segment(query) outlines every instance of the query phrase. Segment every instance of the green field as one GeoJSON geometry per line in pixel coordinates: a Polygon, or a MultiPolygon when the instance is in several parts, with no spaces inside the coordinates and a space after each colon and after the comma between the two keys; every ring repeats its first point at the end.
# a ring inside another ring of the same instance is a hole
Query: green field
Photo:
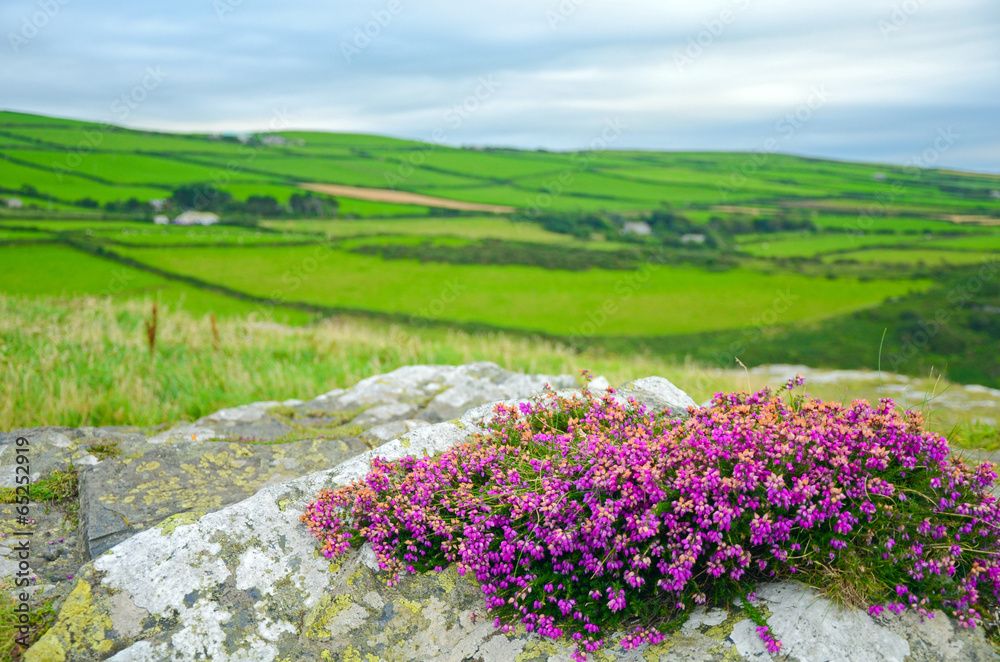
{"type": "Polygon", "coordinates": [[[578,333],[603,310],[613,311],[590,335],[649,336],[735,328],[779,306],[783,323],[813,320],[879,303],[884,299],[929,287],[928,281],[861,282],[849,280],[832,281],[787,274],[771,276],[744,269],[715,274],[698,269],[655,266],[636,272],[618,273],[598,270],[576,273],[512,266],[428,264],[402,260],[390,261],[323,247],[250,248],[174,249],[116,248],[122,256],[174,273],[216,283],[255,296],[310,303],[319,306],[383,312],[563,335],[578,333]],[[245,279],[243,273],[254,273],[253,279],[245,279]]]}
{"type": "Polygon", "coordinates": [[[908,245],[920,240],[911,236],[830,234],[815,235],[783,236],[779,235],[750,243],[740,243],[740,250],[755,256],[776,258],[789,257],[812,257],[822,254],[871,246],[900,245],[908,245]]]}
{"type": "Polygon", "coordinates": [[[730,369],[736,359],[835,367],[875,367],[881,334],[886,354],[900,354],[967,282],[982,282],[947,327],[894,364],[893,370],[921,375],[934,368],[956,379],[1000,386],[1000,315],[1000,292],[990,288],[1000,277],[981,273],[1000,255],[1000,178],[989,175],[834,161],[775,154],[621,151],[571,153],[490,148],[457,148],[380,136],[294,132],[237,138],[141,131],[0,111],[0,250],[8,268],[0,278],[0,293],[18,296],[102,296],[129,301],[148,299],[198,315],[215,312],[223,319],[262,317],[304,326],[323,316],[353,316],[418,328],[460,328],[475,334],[505,332],[623,356],[643,353],[730,369]],[[386,188],[468,202],[511,205],[513,214],[483,214],[392,202],[308,194],[300,185],[312,182],[386,188]],[[153,213],[172,215],[191,207],[219,212],[223,222],[209,227],[153,225],[153,213]],[[166,199],[162,213],[146,202],[166,199]],[[20,198],[21,208],[2,204],[20,198]]]}
{"type": "Polygon", "coordinates": [[[989,261],[996,259],[997,253],[970,251],[955,251],[924,249],[873,249],[832,254],[824,257],[824,262],[839,260],[849,260],[868,263],[895,264],[904,264],[909,265],[921,263],[928,265],[952,265],[975,264],[989,261]]]}
{"type": "Polygon", "coordinates": [[[134,245],[170,245],[259,244],[317,242],[324,238],[313,234],[269,232],[235,226],[208,227],[196,226],[183,227],[175,226],[150,226],[129,229],[108,228],[94,232],[92,236],[103,238],[119,243],[134,245]]]}
{"type": "MultiPolygon", "coordinates": [[[[64,246],[54,245],[35,245],[31,246],[0,246],[0,259],[5,268],[0,271],[0,291],[30,296],[46,296],[55,295],[64,297],[95,296],[126,300],[148,298],[176,308],[182,308],[196,314],[215,313],[220,316],[244,316],[257,310],[255,304],[216,294],[85,254],[64,246]]],[[[294,310],[275,310],[276,320],[288,323],[303,323],[314,317],[294,310]]]]}
{"type": "MultiPolygon", "coordinates": [[[[73,174],[62,174],[53,167],[35,167],[13,162],[5,158],[0,158],[0,186],[15,192],[26,186],[32,186],[43,194],[52,196],[58,201],[70,202],[89,197],[101,203],[134,197],[145,200],[161,198],[169,193],[169,187],[157,188],[127,185],[111,185],[89,179],[73,174]]],[[[0,156],[7,156],[1,150],[0,156]]],[[[41,202],[43,209],[45,204],[41,202]]]]}
{"type": "Polygon", "coordinates": [[[991,251],[996,252],[1000,251],[1000,232],[975,236],[944,239],[933,239],[926,242],[924,246],[928,247],[941,248],[953,250],[991,251]]]}
{"type": "Polygon", "coordinates": [[[889,217],[881,216],[863,216],[858,214],[838,215],[818,213],[811,215],[812,222],[820,229],[840,229],[852,232],[931,233],[929,234],[944,233],[981,233],[984,228],[974,225],[963,225],[941,220],[893,216],[889,217]]]}
{"type": "MultiPolygon", "coordinates": [[[[1000,201],[990,193],[999,186],[995,177],[774,155],[761,159],[759,155],[732,153],[583,152],[575,154],[494,149],[463,149],[377,136],[291,132],[277,134],[286,144],[242,143],[203,135],[170,135],[0,111],[0,181],[9,192],[26,185],[61,202],[90,197],[102,203],[134,196],[141,200],[163,197],[176,185],[215,181],[240,201],[252,195],[271,195],[283,203],[302,181],[400,189],[472,202],[512,205],[526,210],[537,205],[540,195],[546,209],[636,212],[665,204],[699,213],[718,205],[749,204],[771,208],[784,202],[821,211],[818,227],[842,227],[843,219],[823,210],[832,209],[869,213],[871,230],[888,228],[897,217],[899,231],[928,229],[926,217],[943,214],[1000,214],[1000,201]]],[[[401,215],[405,209],[343,202],[343,213],[362,216],[401,215]]]]}
{"type": "Polygon", "coordinates": [[[48,239],[52,237],[51,233],[35,231],[29,228],[21,229],[17,227],[0,227],[0,242],[15,241],[34,241],[48,239]]]}
{"type": "Polygon", "coordinates": [[[338,220],[328,221],[314,220],[266,221],[262,226],[284,232],[299,232],[322,233],[330,237],[344,237],[385,234],[394,235],[435,236],[453,236],[474,239],[490,238],[511,239],[544,243],[573,243],[573,238],[567,235],[547,231],[533,224],[515,222],[505,218],[491,217],[467,217],[455,219],[441,218],[423,218],[338,220]]]}

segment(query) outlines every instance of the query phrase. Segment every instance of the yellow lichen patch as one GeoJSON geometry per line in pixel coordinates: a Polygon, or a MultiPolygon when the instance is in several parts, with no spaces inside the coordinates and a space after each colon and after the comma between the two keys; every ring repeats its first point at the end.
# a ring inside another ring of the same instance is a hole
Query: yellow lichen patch
{"type": "Polygon", "coordinates": [[[411,447],[411,441],[410,443],[409,439],[404,437],[400,439],[400,443],[402,447],[407,448],[411,447]]]}
{"type": "MultiPolygon", "coordinates": [[[[342,662],[380,662],[380,658],[377,656],[369,653],[362,657],[360,653],[350,646],[349,646],[343,650],[343,651],[338,659],[342,662]]],[[[323,657],[324,660],[334,658],[323,657]]],[[[324,651],[324,655],[328,654],[328,651],[324,651]]]]}
{"type": "Polygon", "coordinates": [[[722,652],[724,656],[724,660],[735,662],[737,662],[744,659],[740,654],[736,647],[732,645],[727,646],[723,646],[724,650],[719,652],[722,652]]]}
{"type": "Polygon", "coordinates": [[[728,639],[732,633],[737,623],[747,618],[746,614],[741,610],[730,613],[724,622],[701,631],[707,637],[720,641],[724,641],[728,639]]]}
{"type": "Polygon", "coordinates": [[[363,662],[361,657],[359,653],[351,646],[347,646],[343,651],[340,658],[344,662],[363,662]]]}
{"type": "Polygon", "coordinates": [[[105,638],[105,632],[114,627],[109,615],[100,612],[93,604],[90,583],[80,580],[67,598],[53,627],[23,655],[24,662],[64,662],[68,650],[84,650],[106,653],[112,648],[112,642],[105,638]]]}
{"type": "Polygon", "coordinates": [[[205,513],[205,511],[191,511],[189,512],[179,513],[166,518],[156,527],[162,531],[164,535],[171,535],[178,526],[196,523],[205,513]]]}
{"type": "Polygon", "coordinates": [[[455,587],[457,582],[458,576],[456,569],[452,566],[449,566],[436,575],[437,582],[446,595],[451,593],[455,587]]]}
{"type": "Polygon", "coordinates": [[[355,581],[360,580],[364,578],[364,571],[363,567],[358,567],[350,576],[346,578],[346,584],[353,589],[355,581]]]}
{"type": "Polygon", "coordinates": [[[341,594],[334,596],[324,595],[318,604],[307,613],[304,619],[304,634],[307,638],[314,639],[328,638],[330,634],[328,624],[335,616],[349,607],[352,603],[351,595],[341,594]]]}
{"type": "Polygon", "coordinates": [[[398,604],[402,607],[409,609],[413,614],[418,614],[422,611],[423,607],[420,603],[415,601],[400,597],[393,601],[398,604]]]}
{"type": "Polygon", "coordinates": [[[229,449],[233,451],[238,457],[251,457],[254,455],[253,451],[244,445],[235,443],[229,444],[229,449]]]}
{"type": "Polygon", "coordinates": [[[526,645],[523,651],[515,657],[515,662],[527,662],[531,660],[538,659],[546,660],[562,652],[553,642],[547,640],[531,639],[526,645]]]}
{"type": "Polygon", "coordinates": [[[154,471],[162,465],[157,461],[151,461],[149,462],[143,463],[136,467],[135,472],[140,473],[138,472],[154,471]]]}
{"type": "Polygon", "coordinates": [[[648,647],[643,656],[647,662],[659,662],[663,656],[675,647],[675,642],[669,640],[648,647]]]}
{"type": "Polygon", "coordinates": [[[729,662],[736,662],[744,659],[740,654],[736,647],[731,645],[724,644],[708,650],[708,653],[713,656],[712,660],[719,660],[729,662]]]}
{"type": "Polygon", "coordinates": [[[293,503],[293,499],[286,498],[278,500],[277,504],[279,511],[284,512],[286,508],[289,504],[293,503]]]}

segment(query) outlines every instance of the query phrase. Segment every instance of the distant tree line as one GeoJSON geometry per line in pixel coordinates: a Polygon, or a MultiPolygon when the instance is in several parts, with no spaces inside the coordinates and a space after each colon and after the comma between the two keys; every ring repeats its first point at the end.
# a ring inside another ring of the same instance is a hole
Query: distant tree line
{"type": "Polygon", "coordinates": [[[214,186],[205,184],[192,184],[179,186],[157,209],[149,202],[132,197],[126,200],[110,201],[102,205],[91,198],[84,198],[74,201],[77,206],[92,209],[102,208],[109,212],[141,215],[149,220],[157,213],[170,215],[189,210],[213,212],[228,220],[246,220],[260,218],[336,218],[339,203],[331,197],[315,195],[309,192],[291,194],[287,204],[281,204],[274,197],[266,195],[251,195],[244,201],[236,201],[231,194],[214,186]]]}
{"type": "Polygon", "coordinates": [[[660,208],[647,213],[628,217],[619,214],[603,212],[567,212],[551,211],[540,214],[522,215],[518,220],[537,223],[547,230],[584,239],[598,237],[609,240],[669,246],[683,246],[696,249],[718,249],[727,246],[726,238],[742,234],[799,231],[813,232],[819,230],[806,212],[801,210],[783,210],[763,216],[735,215],[728,217],[713,216],[707,223],[697,223],[665,204],[660,208]],[[646,223],[648,230],[640,225],[636,227],[636,223],[646,223]]]}
{"type": "Polygon", "coordinates": [[[274,197],[266,195],[251,195],[243,202],[234,200],[231,194],[209,184],[193,184],[181,186],[174,190],[168,201],[172,207],[181,210],[211,211],[222,215],[234,217],[276,218],[283,217],[336,217],[338,204],[334,198],[315,195],[311,192],[292,194],[287,205],[280,204],[274,197]]]}
{"type": "Polygon", "coordinates": [[[727,218],[713,216],[709,221],[708,226],[717,232],[726,235],[757,234],[796,231],[818,231],[817,227],[811,219],[802,212],[787,210],[781,210],[771,215],[761,216],[737,215],[727,218]]]}

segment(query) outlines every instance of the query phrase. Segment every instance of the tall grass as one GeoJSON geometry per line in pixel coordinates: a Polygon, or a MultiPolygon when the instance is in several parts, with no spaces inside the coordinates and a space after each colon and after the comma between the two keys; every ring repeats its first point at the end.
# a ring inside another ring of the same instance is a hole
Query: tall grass
{"type": "Polygon", "coordinates": [[[575,374],[585,367],[615,383],[655,374],[669,378],[701,401],[716,391],[738,387],[733,376],[689,366],[678,366],[646,354],[622,355],[578,351],[550,342],[496,333],[471,334],[455,331],[409,327],[341,317],[303,328],[251,323],[241,318],[214,320],[159,305],[155,349],[151,360],[147,333],[151,301],[114,302],[95,298],[23,298],[0,295],[0,361],[5,377],[0,384],[0,429],[46,425],[86,426],[113,425],[149,426],[197,418],[219,409],[261,400],[305,399],[402,366],[422,363],[457,364],[487,359],[513,371],[575,374]]]}
{"type": "MultiPolygon", "coordinates": [[[[151,319],[152,301],[113,301],[95,298],[29,298],[0,295],[0,421],[0,430],[43,425],[120,425],[144,427],[195,419],[223,408],[261,400],[307,399],[336,388],[349,386],[364,378],[414,364],[459,364],[488,359],[512,371],[576,375],[582,368],[607,377],[613,385],[654,374],[668,378],[701,403],[718,391],[753,390],[768,384],[759,377],[740,370],[705,369],[689,361],[681,366],[648,353],[619,353],[601,350],[578,351],[549,341],[499,333],[469,333],[439,328],[424,328],[343,317],[304,327],[251,323],[246,318],[199,316],[158,303],[155,349],[151,358],[147,328],[151,319]]],[[[1000,448],[1000,430],[959,409],[951,410],[926,397],[906,406],[927,413],[929,428],[946,435],[953,445],[994,451],[1000,448]]],[[[850,380],[806,385],[811,395],[847,403],[859,397],[874,401],[885,395],[876,383],[850,380]]],[[[923,391],[939,393],[953,387],[933,379],[913,381],[909,401],[923,391]]]]}

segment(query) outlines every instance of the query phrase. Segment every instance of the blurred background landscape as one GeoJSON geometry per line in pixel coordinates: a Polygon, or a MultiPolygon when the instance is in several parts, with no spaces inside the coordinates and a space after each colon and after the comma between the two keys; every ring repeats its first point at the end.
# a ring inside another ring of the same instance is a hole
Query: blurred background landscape
{"type": "Polygon", "coordinates": [[[257,400],[307,397],[404,365],[492,360],[509,369],[554,373],[589,369],[615,383],[652,374],[668,377],[702,402],[715,391],[777,384],[806,371],[810,392],[834,399],[893,397],[962,444],[1000,445],[1000,105],[1000,10],[987,2],[797,4],[738,0],[682,7],[675,3],[506,2],[459,10],[443,3],[370,2],[339,9],[295,1],[276,7],[227,0],[176,3],[169,11],[150,4],[52,2],[6,2],[0,15],[8,31],[0,82],[0,357],[8,377],[0,387],[0,429],[46,424],[151,426],[257,400]]]}

